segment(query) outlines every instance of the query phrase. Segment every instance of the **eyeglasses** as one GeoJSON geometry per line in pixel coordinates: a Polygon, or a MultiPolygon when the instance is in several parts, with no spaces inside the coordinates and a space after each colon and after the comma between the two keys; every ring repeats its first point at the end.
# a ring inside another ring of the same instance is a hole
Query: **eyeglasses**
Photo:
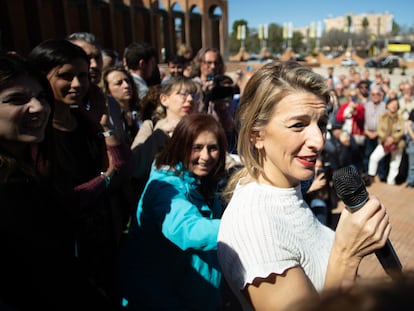
{"type": "Polygon", "coordinates": [[[371,93],[371,96],[379,96],[382,94],[378,93],[371,93]]]}
{"type": "Polygon", "coordinates": [[[179,95],[182,99],[183,100],[187,99],[190,94],[191,96],[193,101],[198,101],[200,98],[200,94],[198,93],[191,93],[183,91],[182,91],[175,94],[179,95]]]}
{"type": "Polygon", "coordinates": [[[215,61],[202,61],[203,63],[208,65],[209,66],[210,66],[214,64],[216,66],[220,65],[219,64],[219,62],[215,61]]]}

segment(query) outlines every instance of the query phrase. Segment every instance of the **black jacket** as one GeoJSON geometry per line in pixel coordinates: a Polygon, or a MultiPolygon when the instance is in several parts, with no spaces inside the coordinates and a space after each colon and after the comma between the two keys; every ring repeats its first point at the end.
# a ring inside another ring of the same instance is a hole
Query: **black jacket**
{"type": "Polygon", "coordinates": [[[105,300],[87,279],[74,254],[74,241],[72,231],[71,217],[57,193],[53,192],[53,187],[42,182],[17,170],[6,182],[0,183],[0,310],[110,310],[105,300]]]}

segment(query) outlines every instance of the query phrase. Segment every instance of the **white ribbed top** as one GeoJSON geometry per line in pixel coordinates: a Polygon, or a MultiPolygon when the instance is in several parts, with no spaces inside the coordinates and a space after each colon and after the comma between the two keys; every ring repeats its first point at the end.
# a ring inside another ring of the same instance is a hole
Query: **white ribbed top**
{"type": "Polygon", "coordinates": [[[220,226],[218,238],[218,254],[223,273],[230,286],[242,302],[244,310],[252,310],[251,306],[242,297],[240,291],[257,277],[265,278],[272,273],[281,274],[287,269],[297,265],[301,266],[317,290],[320,291],[323,287],[329,256],[335,233],[317,220],[304,200],[299,186],[292,188],[277,188],[269,185],[254,183],[250,183],[246,185],[238,185],[232,198],[223,215],[220,226]]]}

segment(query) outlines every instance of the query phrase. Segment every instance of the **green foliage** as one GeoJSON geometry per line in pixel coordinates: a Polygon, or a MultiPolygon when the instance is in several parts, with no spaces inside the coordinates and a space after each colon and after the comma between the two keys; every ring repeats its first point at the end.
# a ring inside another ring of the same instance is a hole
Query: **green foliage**
{"type": "Polygon", "coordinates": [[[338,47],[345,46],[348,38],[348,33],[347,33],[342,30],[336,29],[334,28],[324,34],[321,39],[321,46],[327,46],[332,50],[334,50],[338,48],[338,47]]]}
{"type": "Polygon", "coordinates": [[[345,18],[347,18],[347,22],[348,30],[349,31],[352,25],[352,16],[349,15],[345,18]]]}
{"type": "Polygon", "coordinates": [[[301,52],[299,53],[303,52],[303,41],[304,37],[303,37],[302,33],[294,31],[292,35],[291,43],[292,49],[292,50],[298,53],[301,52]]]}
{"type": "Polygon", "coordinates": [[[250,32],[249,30],[248,23],[245,19],[241,19],[239,20],[235,20],[232,26],[232,32],[230,33],[229,40],[229,49],[230,53],[237,53],[240,48],[241,44],[239,40],[237,40],[237,32],[238,26],[245,25],[246,27],[246,38],[248,38],[250,32]]]}
{"type": "Polygon", "coordinates": [[[268,46],[271,51],[278,53],[282,52],[283,40],[283,26],[273,23],[272,23],[268,25],[268,46]]]}
{"type": "MultiPolygon", "coordinates": [[[[320,40],[320,47],[328,47],[332,51],[343,51],[351,40],[353,46],[363,48],[356,51],[365,56],[366,52],[365,48],[369,43],[372,39],[370,33],[368,33],[369,25],[369,21],[366,17],[362,19],[362,24],[363,30],[359,33],[350,33],[349,30],[353,23],[352,16],[349,15],[345,17],[346,29],[333,29],[323,34],[320,40]]],[[[241,19],[235,21],[232,26],[232,31],[229,36],[229,52],[233,54],[237,53],[241,46],[240,40],[237,40],[237,29],[239,25],[246,25],[246,38],[244,42],[245,48],[248,53],[259,53],[263,44],[258,38],[258,30],[255,28],[250,28],[246,20],[241,19]]],[[[268,38],[266,44],[267,49],[272,53],[282,53],[286,43],[283,38],[283,26],[271,22],[268,26],[268,38]]],[[[294,52],[302,54],[306,52],[311,53],[315,50],[316,40],[310,39],[307,47],[303,44],[304,38],[300,32],[294,32],[291,41],[291,46],[294,52]]],[[[414,34],[414,28],[402,29],[394,20],[393,22],[391,35],[405,35],[414,34]]]]}
{"type": "Polygon", "coordinates": [[[239,25],[245,25],[246,27],[246,38],[248,35],[248,22],[246,20],[242,19],[238,20],[235,20],[232,26],[232,30],[231,37],[237,38],[237,30],[239,25]]]}
{"type": "MultiPolygon", "coordinates": [[[[255,28],[249,28],[247,21],[243,20],[236,20],[232,26],[232,31],[229,37],[229,50],[231,54],[237,53],[240,49],[241,43],[237,38],[237,29],[238,25],[246,25],[246,39],[244,43],[246,51],[250,53],[259,53],[261,49],[261,43],[258,37],[258,30],[255,28]]],[[[283,27],[276,24],[272,23],[268,25],[268,39],[266,45],[269,51],[276,52],[281,52],[283,43],[283,27]]]]}
{"type": "Polygon", "coordinates": [[[364,32],[367,32],[369,26],[369,22],[367,18],[368,17],[364,17],[362,21],[362,27],[364,32]]]}
{"type": "Polygon", "coordinates": [[[392,35],[396,35],[400,34],[400,32],[401,30],[399,25],[394,21],[393,21],[391,33],[392,35]]]}

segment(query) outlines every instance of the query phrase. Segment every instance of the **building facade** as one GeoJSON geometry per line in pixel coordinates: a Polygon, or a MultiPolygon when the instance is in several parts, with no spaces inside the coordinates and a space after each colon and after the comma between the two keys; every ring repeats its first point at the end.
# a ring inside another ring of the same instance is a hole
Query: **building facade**
{"type": "Polygon", "coordinates": [[[170,55],[175,53],[179,44],[188,44],[195,52],[202,47],[214,47],[219,49],[223,55],[227,55],[228,29],[228,11],[227,0],[1,0],[0,5],[0,48],[26,54],[35,46],[42,41],[51,38],[62,38],[74,32],[82,31],[91,32],[97,37],[103,48],[112,49],[122,54],[125,47],[132,42],[146,42],[155,47],[158,52],[158,62],[164,62],[170,55]]]}
{"type": "Polygon", "coordinates": [[[393,15],[388,13],[376,14],[367,13],[357,15],[352,13],[350,13],[343,16],[333,18],[329,18],[324,20],[325,27],[325,31],[328,32],[333,29],[343,30],[347,33],[349,29],[348,26],[348,17],[350,17],[351,25],[350,32],[355,33],[360,33],[365,30],[368,34],[371,34],[377,36],[385,36],[390,34],[392,30],[393,20],[393,15]]]}

